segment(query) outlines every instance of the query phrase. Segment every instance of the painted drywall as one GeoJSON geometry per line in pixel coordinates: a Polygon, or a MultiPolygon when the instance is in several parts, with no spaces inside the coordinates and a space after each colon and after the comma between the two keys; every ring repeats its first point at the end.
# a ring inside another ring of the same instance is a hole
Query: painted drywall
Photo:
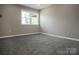
{"type": "Polygon", "coordinates": [[[79,5],[70,5],[66,4],[68,5],[64,4],[60,4],[62,5],[53,5],[49,7],[42,10],[41,9],[40,16],[40,23],[41,31],[47,33],[58,35],[68,37],[74,38],[78,38],[79,40],[79,5]]]}
{"type": "MultiPolygon", "coordinates": [[[[2,17],[0,17],[0,37],[2,34],[2,26],[1,25],[2,17]]],[[[1,4],[0,7],[0,15],[2,15],[2,8],[1,10],[2,6],[1,4]]]]}
{"type": "Polygon", "coordinates": [[[39,32],[39,25],[22,25],[21,22],[21,10],[25,10],[29,12],[39,13],[39,11],[38,10],[27,7],[18,5],[13,5],[9,4],[11,5],[2,5],[0,9],[2,9],[2,14],[3,16],[1,22],[1,27],[0,27],[2,30],[1,36],[15,35],[20,34],[24,34],[36,32],[39,32]]]}

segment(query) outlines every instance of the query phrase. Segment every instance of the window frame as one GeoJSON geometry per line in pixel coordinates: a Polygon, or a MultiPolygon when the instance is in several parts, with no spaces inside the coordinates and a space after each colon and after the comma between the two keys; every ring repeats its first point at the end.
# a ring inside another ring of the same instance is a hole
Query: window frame
{"type": "Polygon", "coordinates": [[[21,25],[35,25],[39,25],[39,14],[38,13],[34,13],[33,11],[33,13],[22,10],[21,11],[21,25]],[[22,12],[25,12],[30,14],[29,18],[30,17],[29,19],[30,23],[28,24],[27,23],[25,24],[22,23],[22,17],[23,19],[22,15],[22,12]],[[32,18],[31,20],[33,14],[37,16],[37,24],[33,24],[32,22],[32,18]]]}

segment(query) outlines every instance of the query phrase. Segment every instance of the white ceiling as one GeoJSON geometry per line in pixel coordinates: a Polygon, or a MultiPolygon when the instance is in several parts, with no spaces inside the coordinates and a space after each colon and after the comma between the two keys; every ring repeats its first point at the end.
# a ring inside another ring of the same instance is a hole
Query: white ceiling
{"type": "Polygon", "coordinates": [[[32,8],[40,10],[47,7],[51,5],[52,4],[22,4],[23,6],[27,6],[32,8]]]}

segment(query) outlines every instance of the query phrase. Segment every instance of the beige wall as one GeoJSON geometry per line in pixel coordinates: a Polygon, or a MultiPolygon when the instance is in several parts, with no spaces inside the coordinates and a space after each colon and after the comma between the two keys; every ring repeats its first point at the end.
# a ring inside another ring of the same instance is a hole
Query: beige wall
{"type": "Polygon", "coordinates": [[[53,5],[49,7],[42,10],[40,14],[40,21],[41,31],[47,33],[49,33],[62,36],[70,37],[75,38],[79,38],[79,5],[53,5]]]}
{"type": "Polygon", "coordinates": [[[39,32],[39,25],[21,25],[21,10],[23,9],[24,10],[28,11],[28,12],[36,12],[36,13],[39,13],[39,11],[36,10],[31,8],[25,7],[24,6],[20,6],[20,5],[2,5],[0,9],[2,9],[2,15],[3,15],[2,19],[0,24],[1,26],[0,26],[0,29],[2,29],[2,31],[0,30],[1,31],[0,34],[1,34],[1,36],[7,36],[8,35],[26,34],[27,33],[39,32]],[[3,32],[1,33],[1,32],[3,32]]]}
{"type": "MultiPolygon", "coordinates": [[[[0,18],[0,37],[2,34],[2,28],[1,24],[2,18],[0,18]]],[[[2,6],[1,4],[0,7],[0,14],[2,14],[2,8],[1,10],[2,6]]]]}

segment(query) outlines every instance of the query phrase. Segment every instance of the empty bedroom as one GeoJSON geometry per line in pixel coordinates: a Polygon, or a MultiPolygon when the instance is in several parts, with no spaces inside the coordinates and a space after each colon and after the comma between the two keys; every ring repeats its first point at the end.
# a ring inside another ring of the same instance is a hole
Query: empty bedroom
{"type": "Polygon", "coordinates": [[[77,4],[0,4],[0,55],[79,55],[79,5],[77,4]]]}

